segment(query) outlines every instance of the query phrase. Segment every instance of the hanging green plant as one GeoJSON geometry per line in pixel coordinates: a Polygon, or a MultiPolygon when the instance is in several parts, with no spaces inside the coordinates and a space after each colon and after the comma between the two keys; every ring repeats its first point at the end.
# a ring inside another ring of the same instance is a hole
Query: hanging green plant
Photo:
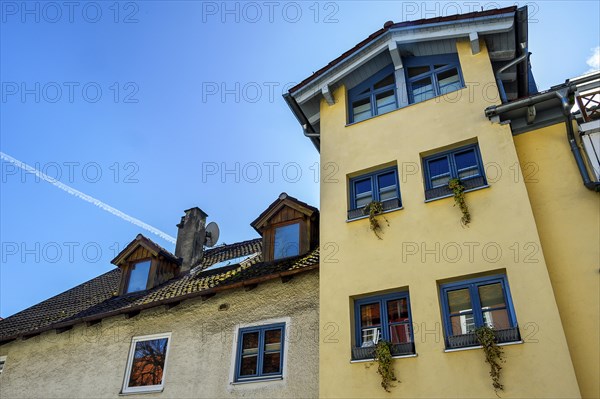
{"type": "Polygon", "coordinates": [[[461,223],[466,226],[471,222],[471,216],[468,207],[466,203],[464,194],[465,188],[460,179],[454,178],[449,181],[448,185],[449,189],[453,192],[455,202],[455,206],[458,205],[463,215],[461,218],[461,223]]]}
{"type": "Polygon", "coordinates": [[[380,340],[377,344],[375,348],[375,360],[378,364],[378,368],[377,371],[380,375],[382,380],[381,385],[386,392],[391,392],[389,388],[393,387],[392,381],[397,381],[393,368],[392,363],[393,359],[391,353],[391,343],[384,340],[380,340]]]}
{"type": "Polygon", "coordinates": [[[497,345],[496,336],[493,329],[486,325],[478,328],[474,332],[477,340],[483,348],[486,357],[485,361],[490,365],[490,370],[489,374],[492,380],[492,384],[497,397],[499,390],[503,390],[504,386],[500,383],[501,371],[502,368],[501,363],[505,363],[503,349],[497,345]]]}
{"type": "Polygon", "coordinates": [[[383,206],[382,202],[376,201],[372,201],[366,205],[363,209],[363,214],[369,215],[370,224],[370,228],[374,233],[378,239],[383,239],[379,234],[382,230],[381,225],[378,219],[379,215],[383,218],[389,227],[389,221],[382,215],[383,211],[383,206]]]}

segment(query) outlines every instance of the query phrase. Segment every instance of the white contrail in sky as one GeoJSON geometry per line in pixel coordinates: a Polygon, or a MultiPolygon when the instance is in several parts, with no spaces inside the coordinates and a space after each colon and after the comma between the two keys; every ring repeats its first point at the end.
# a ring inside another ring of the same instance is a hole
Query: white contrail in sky
{"type": "Polygon", "coordinates": [[[0,158],[34,175],[60,189],[72,195],[90,203],[128,222],[133,224],[158,236],[169,242],[173,243],[177,242],[175,238],[154,227],[147,224],[138,219],[128,215],[103,202],[65,184],[18,160],[0,151],[0,158]]]}

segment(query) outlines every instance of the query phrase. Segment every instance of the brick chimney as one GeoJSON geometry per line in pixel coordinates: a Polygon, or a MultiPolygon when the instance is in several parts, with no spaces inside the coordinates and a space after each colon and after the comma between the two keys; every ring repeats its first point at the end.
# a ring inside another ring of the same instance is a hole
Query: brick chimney
{"type": "Polygon", "coordinates": [[[203,247],[205,242],[206,230],[205,230],[207,214],[197,207],[195,207],[184,211],[185,215],[181,218],[181,222],[177,225],[178,231],[175,252],[175,256],[183,259],[180,271],[182,274],[201,263],[203,255],[203,247]]]}

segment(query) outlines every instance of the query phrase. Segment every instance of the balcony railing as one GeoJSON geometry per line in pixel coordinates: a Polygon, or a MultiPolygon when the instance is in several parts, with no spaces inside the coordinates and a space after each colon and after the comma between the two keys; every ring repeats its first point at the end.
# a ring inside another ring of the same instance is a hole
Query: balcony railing
{"type": "MultiPolygon", "coordinates": [[[[448,349],[463,348],[463,347],[478,346],[480,345],[474,333],[467,334],[450,336],[447,340],[448,344],[448,349]]],[[[502,343],[520,341],[520,335],[518,327],[508,329],[494,330],[496,337],[496,343],[502,343]]]]}
{"type": "Polygon", "coordinates": [[[579,109],[581,112],[585,122],[589,122],[593,120],[600,119],[600,90],[588,93],[580,95],[576,97],[579,109]]]}
{"type": "MultiPolygon", "coordinates": [[[[366,360],[375,358],[375,345],[370,347],[352,347],[352,360],[366,360]]],[[[410,342],[411,343],[391,344],[391,352],[392,356],[399,356],[415,354],[414,343],[410,342]]]]}

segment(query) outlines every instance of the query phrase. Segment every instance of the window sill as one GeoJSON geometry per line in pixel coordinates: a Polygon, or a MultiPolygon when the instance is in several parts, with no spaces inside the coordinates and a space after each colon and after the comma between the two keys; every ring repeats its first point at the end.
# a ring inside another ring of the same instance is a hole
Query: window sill
{"type": "MultiPolygon", "coordinates": [[[[369,215],[366,215],[362,216],[346,220],[347,223],[355,221],[364,219],[369,218],[369,215]]],[[[401,207],[390,209],[382,212],[379,214],[386,214],[392,212],[393,212],[404,209],[404,208],[402,205],[401,207]]]]}
{"type": "Polygon", "coordinates": [[[145,394],[162,393],[164,390],[163,386],[162,388],[144,390],[136,391],[131,391],[125,392],[121,391],[118,395],[118,396],[122,396],[137,395],[145,394]]]}
{"type": "MultiPolygon", "coordinates": [[[[453,197],[453,194],[447,194],[449,195],[445,195],[438,197],[432,198],[424,200],[425,203],[431,202],[447,198],[453,197]]],[[[475,191],[482,189],[488,188],[492,187],[488,184],[485,185],[476,187],[468,189],[465,190],[464,193],[475,191]]]]}
{"type": "MultiPolygon", "coordinates": [[[[392,356],[392,359],[413,358],[418,356],[419,355],[415,353],[415,354],[400,355],[398,356],[392,356]]],[[[351,364],[356,363],[374,362],[376,360],[373,358],[368,358],[370,359],[351,360],[350,361],[351,364]]]]}
{"type": "MultiPolygon", "coordinates": [[[[476,346],[472,346],[460,348],[447,349],[443,349],[445,353],[461,351],[464,351],[478,349],[484,348],[480,345],[476,346]]],[[[518,341],[509,342],[501,343],[497,344],[497,346],[506,346],[523,344],[524,343],[523,339],[518,341]]]]}
{"type": "Polygon", "coordinates": [[[232,382],[229,384],[234,385],[242,385],[254,383],[265,382],[279,381],[283,380],[283,376],[277,376],[275,377],[267,377],[248,380],[244,380],[232,382]]]}

